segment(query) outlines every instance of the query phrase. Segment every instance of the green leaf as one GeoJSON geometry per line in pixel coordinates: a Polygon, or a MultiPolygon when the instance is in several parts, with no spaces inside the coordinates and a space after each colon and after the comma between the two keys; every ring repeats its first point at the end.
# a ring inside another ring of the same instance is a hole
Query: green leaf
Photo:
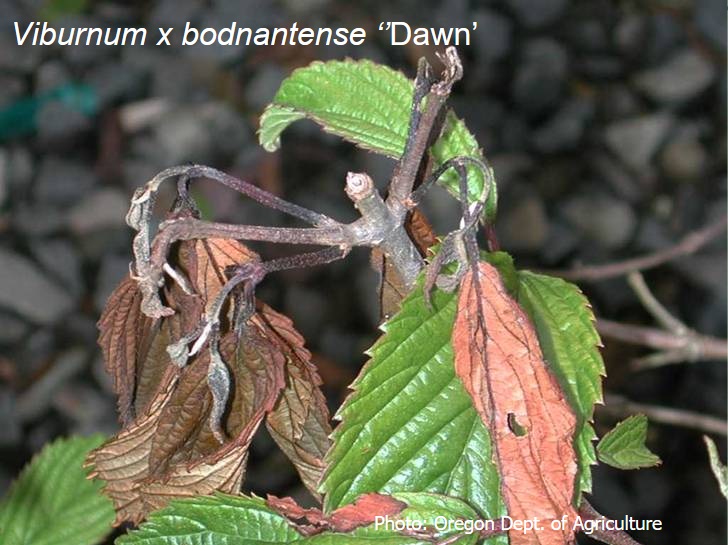
{"type": "MultiPolygon", "coordinates": [[[[451,337],[458,296],[437,290],[432,293],[432,310],[425,305],[421,283],[402,303],[401,310],[382,327],[385,333],[369,352],[371,358],[353,385],[354,391],[337,414],[343,420],[333,433],[334,446],[327,456],[328,470],[320,487],[326,494],[325,508],[329,511],[353,501],[361,494],[368,492],[434,492],[460,498],[475,508],[483,518],[491,519],[505,515],[497,469],[493,462],[489,435],[454,370],[451,337]]],[[[489,544],[508,543],[504,537],[488,540],[489,544]]]]}
{"type": "MultiPolygon", "coordinates": [[[[324,130],[362,147],[398,159],[403,154],[407,138],[414,83],[399,72],[367,60],[348,61],[315,62],[308,66],[297,70],[283,82],[272,102],[264,111],[260,119],[259,142],[268,151],[275,151],[280,145],[280,134],[292,123],[300,119],[308,118],[321,125],[324,130]]],[[[443,134],[431,149],[436,166],[455,156],[467,156],[482,159],[482,154],[474,137],[454,114],[448,113],[443,134]]],[[[484,177],[476,168],[468,167],[468,190],[471,200],[477,199],[482,193],[484,177]]],[[[458,196],[458,180],[455,172],[449,170],[440,180],[453,195],[458,196]]],[[[492,221],[495,217],[497,198],[496,188],[492,186],[486,208],[486,217],[492,221]]]]}
{"type": "Polygon", "coordinates": [[[0,533],[3,545],[89,545],[97,542],[110,531],[114,516],[114,510],[110,500],[100,493],[104,482],[87,480],[86,473],[82,465],[88,452],[103,443],[103,436],[82,437],[59,440],[46,447],[23,471],[0,506],[0,533]]]}
{"type": "Polygon", "coordinates": [[[716,444],[710,437],[704,435],[703,438],[707,448],[712,472],[714,473],[719,486],[720,490],[724,497],[728,498],[728,468],[720,460],[716,444]]]}
{"type": "MultiPolygon", "coordinates": [[[[218,494],[171,502],[168,507],[154,513],[138,529],[116,540],[116,545],[283,545],[291,543],[306,545],[426,545],[423,541],[402,535],[384,525],[363,527],[346,534],[329,532],[307,537],[298,532],[289,521],[271,508],[260,498],[218,494]]],[[[453,521],[460,519],[472,520],[477,518],[477,514],[466,504],[454,498],[427,494],[395,494],[395,498],[409,505],[395,520],[419,521],[423,526],[433,525],[435,517],[442,516],[453,521]]],[[[468,534],[453,543],[459,545],[475,545],[478,534],[468,534]]],[[[449,531],[437,537],[446,538],[455,532],[449,531]]]]}
{"type": "Polygon", "coordinates": [[[618,424],[601,439],[597,446],[598,459],[607,464],[620,469],[636,469],[655,466],[661,463],[660,458],[647,449],[645,444],[648,421],[646,416],[640,414],[631,416],[618,424]]]}
{"type": "Polygon", "coordinates": [[[577,416],[577,427],[575,437],[575,446],[578,457],[579,472],[575,503],[579,503],[580,492],[590,492],[592,485],[590,466],[597,462],[593,442],[596,436],[592,426],[594,404],[602,401],[602,377],[606,374],[604,364],[598,348],[602,344],[594,326],[594,317],[587,299],[575,285],[558,278],[537,274],[527,271],[519,271],[518,301],[534,322],[543,354],[577,416]]]}
{"type": "Polygon", "coordinates": [[[141,525],[139,529],[117,539],[115,543],[121,545],[210,545],[214,544],[237,545],[267,545],[291,543],[303,539],[301,535],[290,525],[286,519],[268,507],[261,498],[238,497],[218,494],[214,496],[206,496],[171,502],[169,506],[151,514],[147,521],[141,525]]]}

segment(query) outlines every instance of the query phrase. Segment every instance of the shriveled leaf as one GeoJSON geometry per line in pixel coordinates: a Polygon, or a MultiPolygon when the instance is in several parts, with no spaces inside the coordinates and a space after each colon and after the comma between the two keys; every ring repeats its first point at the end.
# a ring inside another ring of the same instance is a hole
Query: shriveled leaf
{"type": "Polygon", "coordinates": [[[607,373],[600,352],[601,340],[594,326],[594,316],[588,301],[577,286],[561,279],[521,270],[518,274],[518,301],[533,321],[543,355],[550,369],[555,375],[561,387],[577,417],[575,445],[578,457],[579,471],[577,491],[574,504],[578,505],[580,492],[591,492],[591,465],[597,463],[593,442],[597,437],[592,426],[594,405],[602,402],[602,377],[607,373]]]}
{"type": "MultiPolygon", "coordinates": [[[[459,498],[474,506],[483,518],[496,518],[505,514],[496,467],[493,463],[489,434],[474,409],[471,401],[454,372],[451,333],[457,306],[456,296],[437,290],[432,294],[432,311],[425,304],[420,280],[415,290],[403,301],[401,311],[382,326],[385,333],[369,352],[371,358],[353,385],[354,390],[338,413],[341,423],[334,431],[334,445],[327,456],[328,468],[320,489],[326,493],[325,507],[328,512],[351,502],[362,493],[435,492],[459,498]]],[[[492,545],[507,543],[505,536],[487,541],[492,545]]]]}
{"type": "Polygon", "coordinates": [[[114,513],[112,503],[100,493],[102,482],[88,480],[82,466],[84,458],[89,450],[99,445],[104,439],[100,436],[57,440],[47,447],[25,468],[0,505],[0,540],[5,545],[93,545],[102,539],[111,529],[114,513]]]}
{"type": "Polygon", "coordinates": [[[227,281],[226,268],[259,260],[259,256],[244,245],[234,240],[211,238],[202,240],[196,240],[188,243],[187,249],[188,255],[182,257],[184,271],[189,277],[193,285],[195,293],[199,295],[206,303],[207,309],[212,304],[227,281]]]}
{"type": "Polygon", "coordinates": [[[137,417],[116,436],[89,456],[88,462],[107,483],[104,491],[114,502],[117,512],[116,524],[126,520],[138,522],[150,511],[164,506],[172,498],[209,494],[217,490],[232,492],[239,490],[247,458],[247,449],[257,428],[276,403],[283,387],[287,356],[279,342],[272,338],[267,322],[256,314],[249,320],[240,339],[232,332],[224,333],[218,347],[224,364],[233,378],[231,392],[224,392],[230,410],[218,421],[214,416],[214,398],[209,379],[210,353],[207,343],[181,367],[174,362],[166,349],[198,328],[209,298],[215,298],[225,284],[227,267],[257,257],[238,242],[213,240],[182,242],[172,263],[178,277],[164,287],[165,301],[176,313],[152,323],[136,351],[136,379],[134,401],[137,417]],[[196,293],[186,293],[193,287],[196,293]]]}
{"type": "MultiPolygon", "coordinates": [[[[317,62],[296,71],[282,83],[271,104],[265,110],[260,119],[259,142],[267,151],[275,151],[280,145],[280,134],[292,123],[300,119],[308,118],[321,125],[323,129],[362,147],[395,158],[400,158],[404,151],[409,127],[409,119],[413,94],[413,83],[400,72],[367,60],[317,62]]],[[[463,156],[482,158],[482,154],[474,137],[454,114],[448,113],[442,135],[431,149],[435,168],[452,157],[463,156]]],[[[482,193],[484,179],[482,173],[473,168],[468,168],[468,191],[471,199],[477,199],[482,193]]],[[[454,172],[448,172],[440,180],[454,196],[458,196],[458,181],[454,172]]],[[[494,187],[489,197],[486,215],[494,219],[497,195],[494,187]]]]}
{"type": "MultiPolygon", "coordinates": [[[[333,517],[349,521],[353,508],[349,506],[327,517],[313,509],[303,510],[290,501],[275,499],[272,506],[259,497],[217,495],[176,501],[163,510],[155,513],[136,530],[117,539],[117,545],[283,545],[293,543],[306,545],[430,545],[435,537],[420,538],[401,534],[383,525],[370,525],[346,532],[329,530],[333,517]],[[318,528],[312,528],[309,519],[297,524],[296,517],[310,516],[322,525],[318,528]]],[[[400,493],[378,499],[371,498],[366,510],[355,515],[357,524],[363,519],[373,521],[375,516],[389,515],[391,521],[417,521],[424,527],[433,528],[435,517],[442,516],[452,521],[477,519],[475,511],[466,504],[456,499],[432,494],[415,494],[400,493]]],[[[478,537],[475,532],[447,542],[456,545],[475,545],[478,537]]],[[[455,537],[452,530],[435,536],[442,540],[455,537]]]]}
{"type": "Polygon", "coordinates": [[[490,430],[501,480],[501,488],[510,517],[521,520],[539,518],[543,523],[544,530],[527,532],[509,531],[510,545],[563,545],[574,541],[572,529],[552,530],[550,522],[566,515],[572,520],[576,513],[572,505],[577,467],[573,443],[576,419],[556,380],[550,373],[542,355],[535,331],[528,317],[507,291],[496,268],[487,263],[480,263],[476,271],[469,270],[464,276],[460,289],[457,314],[452,334],[456,370],[483,421],[490,430]]]}
{"type": "Polygon", "coordinates": [[[258,314],[271,333],[270,338],[274,341],[285,358],[286,385],[275,407],[267,416],[266,424],[271,435],[295,466],[304,484],[314,495],[318,497],[317,487],[324,469],[323,459],[330,446],[329,436],[331,432],[330,419],[326,401],[320,388],[321,380],[311,360],[311,354],[304,346],[304,339],[295,329],[290,319],[274,311],[269,307],[262,304],[258,314]]]}
{"type": "Polygon", "coordinates": [[[709,457],[711,469],[718,483],[720,490],[724,497],[728,498],[728,467],[721,462],[715,442],[709,437],[704,435],[703,439],[706,445],[709,457]]]}
{"type": "Polygon", "coordinates": [[[141,295],[136,282],[127,276],[109,297],[103,313],[97,325],[99,329],[99,344],[102,349],[106,370],[112,376],[114,389],[118,397],[118,411],[122,425],[127,423],[134,417],[133,404],[136,388],[137,366],[137,357],[145,332],[151,328],[151,320],[141,312],[141,295]]]}
{"type": "Polygon", "coordinates": [[[597,453],[600,461],[617,468],[627,470],[656,466],[661,463],[660,458],[651,452],[646,446],[648,420],[645,415],[638,414],[631,416],[619,423],[600,440],[597,446],[597,453]]]}
{"type": "Polygon", "coordinates": [[[104,492],[112,498],[117,509],[117,523],[126,520],[138,522],[149,512],[164,506],[172,498],[209,494],[214,491],[234,492],[239,490],[248,455],[247,450],[253,435],[267,413],[272,410],[283,385],[283,359],[279,352],[263,335],[260,329],[251,324],[246,330],[247,339],[239,343],[230,333],[221,344],[221,350],[236,379],[230,415],[224,424],[230,440],[221,446],[213,436],[209,423],[210,395],[199,382],[206,377],[206,357],[195,358],[179,372],[169,363],[166,387],[155,400],[144,417],[122,431],[114,438],[91,454],[88,461],[96,473],[107,482],[104,492]],[[202,402],[199,407],[194,403],[198,399],[202,402]]]}

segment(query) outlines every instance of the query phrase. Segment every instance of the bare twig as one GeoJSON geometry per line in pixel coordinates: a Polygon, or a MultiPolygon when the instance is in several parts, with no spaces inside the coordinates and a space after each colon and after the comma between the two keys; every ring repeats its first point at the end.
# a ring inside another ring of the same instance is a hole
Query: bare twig
{"type": "Polygon", "coordinates": [[[620,276],[635,271],[642,271],[656,267],[677,258],[691,255],[699,250],[712,240],[726,233],[726,228],[728,224],[728,216],[724,215],[721,218],[701,229],[691,232],[673,246],[657,252],[632,259],[603,265],[583,266],[565,270],[554,270],[548,271],[550,274],[572,280],[597,281],[620,276]]]}
{"type": "Polygon", "coordinates": [[[670,354],[651,360],[645,360],[644,364],[634,366],[639,369],[683,361],[691,363],[706,360],[728,360],[728,342],[724,339],[703,335],[688,328],[682,336],[661,329],[629,324],[624,324],[600,318],[596,323],[597,329],[601,335],[628,343],[649,347],[670,354]]]}
{"type": "MultiPolygon", "coordinates": [[[[590,537],[609,545],[641,545],[625,532],[620,530],[603,530],[596,527],[590,537]]],[[[604,520],[608,519],[595,510],[587,500],[583,499],[579,508],[579,515],[583,518],[593,520],[604,520]]]]}
{"type": "Polygon", "coordinates": [[[680,320],[673,315],[661,304],[653,294],[647,285],[642,275],[639,271],[635,271],[628,274],[627,279],[630,286],[637,296],[643,306],[661,326],[679,336],[685,335],[688,331],[688,327],[680,320]]]}
{"type": "Polygon", "coordinates": [[[646,415],[650,420],[659,423],[692,429],[702,432],[716,434],[724,436],[728,435],[728,423],[724,420],[711,416],[684,410],[633,402],[622,396],[609,393],[605,395],[606,405],[600,406],[600,410],[619,415],[628,415],[639,413],[646,415]]]}

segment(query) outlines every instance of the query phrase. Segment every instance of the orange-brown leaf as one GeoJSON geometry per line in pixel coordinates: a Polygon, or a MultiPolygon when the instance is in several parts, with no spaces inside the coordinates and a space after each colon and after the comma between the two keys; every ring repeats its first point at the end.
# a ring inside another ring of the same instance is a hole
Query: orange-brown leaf
{"type": "Polygon", "coordinates": [[[304,484],[315,497],[319,497],[317,488],[325,466],[323,459],[330,446],[329,436],[331,432],[329,413],[324,396],[320,388],[321,381],[315,367],[311,362],[311,354],[304,346],[304,339],[295,329],[291,320],[265,305],[260,305],[259,315],[269,329],[271,336],[286,359],[286,386],[274,409],[267,417],[267,427],[273,438],[295,466],[304,484]]]}
{"type": "Polygon", "coordinates": [[[341,507],[327,516],[319,508],[304,508],[300,506],[291,498],[280,498],[269,495],[266,501],[267,505],[294,523],[299,531],[307,535],[312,535],[328,530],[336,532],[347,533],[361,527],[370,525],[375,522],[376,517],[395,517],[405,509],[407,505],[391,496],[377,493],[370,493],[359,496],[354,503],[341,507]]]}
{"type": "Polygon", "coordinates": [[[183,250],[187,255],[181,255],[181,260],[192,283],[195,291],[206,303],[208,308],[212,304],[227,280],[226,269],[233,266],[259,260],[259,256],[241,243],[235,240],[213,238],[202,240],[197,240],[187,243],[189,246],[183,250]]]}
{"type": "Polygon", "coordinates": [[[565,531],[551,530],[550,521],[566,515],[572,523],[575,513],[572,503],[577,467],[573,441],[576,419],[555,378],[551,375],[543,358],[534,328],[526,314],[508,294],[495,268],[486,263],[480,263],[475,278],[472,270],[467,272],[461,284],[457,315],[452,336],[456,371],[473,400],[475,407],[491,433],[500,472],[502,493],[511,518],[523,520],[539,517],[544,530],[524,534],[519,531],[509,531],[510,545],[561,545],[574,543],[574,536],[569,522],[565,531]]]}

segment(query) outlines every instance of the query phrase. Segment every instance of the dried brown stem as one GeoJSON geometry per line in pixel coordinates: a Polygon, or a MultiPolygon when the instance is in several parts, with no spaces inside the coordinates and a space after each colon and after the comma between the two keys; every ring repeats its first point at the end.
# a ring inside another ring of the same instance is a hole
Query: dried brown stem
{"type": "Polygon", "coordinates": [[[622,396],[611,394],[605,394],[606,404],[599,409],[619,416],[639,413],[646,415],[651,421],[695,430],[706,433],[716,434],[724,436],[728,435],[728,423],[724,420],[711,416],[689,411],[647,404],[635,403],[622,396]]]}
{"type": "MultiPolygon", "coordinates": [[[[590,537],[609,545],[641,545],[635,540],[625,532],[620,530],[604,530],[595,528],[590,537]]],[[[589,502],[583,499],[579,508],[579,514],[582,518],[594,520],[606,520],[606,517],[597,512],[589,502]]]]}
{"type": "Polygon", "coordinates": [[[609,264],[590,266],[583,266],[565,270],[554,270],[548,271],[550,274],[572,280],[597,281],[624,275],[634,271],[642,271],[656,267],[675,259],[693,254],[719,236],[725,234],[728,223],[728,216],[724,215],[721,218],[703,228],[688,234],[672,247],[639,257],[609,264]]]}

